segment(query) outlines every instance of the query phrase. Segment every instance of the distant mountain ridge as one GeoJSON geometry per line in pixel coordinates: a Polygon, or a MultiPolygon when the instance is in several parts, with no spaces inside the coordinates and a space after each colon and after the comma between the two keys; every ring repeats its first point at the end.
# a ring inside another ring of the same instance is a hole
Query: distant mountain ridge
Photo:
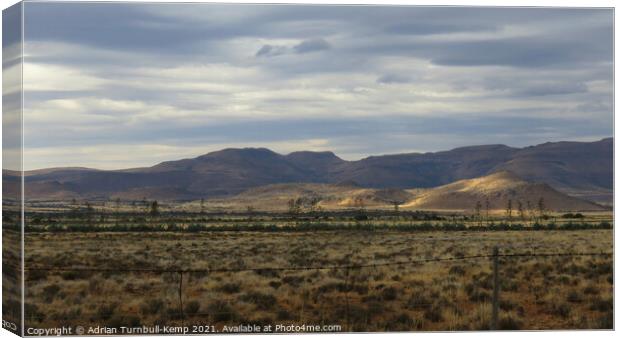
{"type": "MultiPolygon", "coordinates": [[[[613,138],[592,142],[556,142],[521,148],[515,148],[502,145],[469,146],[433,153],[416,153],[374,156],[355,161],[346,161],[329,152],[301,151],[283,155],[264,148],[223,149],[190,159],[163,162],[152,167],[110,171],[81,168],[66,168],[44,169],[25,173],[26,199],[93,198],[152,198],[179,200],[233,196],[251,188],[280,183],[322,183],[335,184],[344,182],[362,187],[381,189],[396,188],[400,189],[436,187],[460,180],[484,176],[500,171],[507,170],[528,181],[545,183],[562,192],[599,202],[611,203],[613,184],[613,138]]],[[[17,183],[9,178],[16,173],[3,171],[5,190],[17,183]]]]}

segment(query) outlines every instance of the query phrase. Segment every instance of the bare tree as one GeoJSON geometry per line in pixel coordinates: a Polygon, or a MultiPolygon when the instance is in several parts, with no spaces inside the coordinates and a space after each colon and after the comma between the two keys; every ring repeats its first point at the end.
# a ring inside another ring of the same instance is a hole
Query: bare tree
{"type": "Polygon", "coordinates": [[[120,217],[120,210],[121,202],[120,198],[116,198],[115,201],[115,222],[118,226],[118,222],[120,217]]]}
{"type": "Polygon", "coordinates": [[[478,222],[481,227],[482,224],[481,213],[482,203],[478,200],[475,205],[475,218],[478,222]]]}
{"type": "Polygon", "coordinates": [[[86,201],[85,204],[86,220],[90,223],[92,220],[94,212],[94,209],[90,202],[86,201]]]}
{"type": "Polygon", "coordinates": [[[157,199],[150,204],[150,215],[153,216],[158,216],[159,214],[159,205],[157,201],[157,199]]]}
{"type": "Polygon", "coordinates": [[[311,198],[309,203],[310,205],[310,212],[312,212],[317,211],[317,207],[319,203],[321,200],[321,198],[317,196],[311,198]]]}
{"type": "Polygon", "coordinates": [[[537,204],[539,216],[542,220],[545,216],[546,211],[545,207],[545,203],[543,197],[540,197],[537,204]]]}
{"type": "Polygon", "coordinates": [[[523,203],[519,200],[518,202],[517,200],[517,205],[519,217],[522,223],[523,222],[525,221],[525,215],[523,207],[523,203]]]}
{"type": "Polygon", "coordinates": [[[486,216],[486,221],[488,224],[489,220],[489,216],[490,202],[488,197],[486,197],[485,200],[485,205],[486,213],[485,218],[486,216]]]}
{"type": "Polygon", "coordinates": [[[253,220],[254,213],[255,209],[251,205],[247,205],[249,206],[246,206],[246,212],[248,215],[248,220],[253,220]]]}
{"type": "Polygon", "coordinates": [[[512,220],[512,211],[513,213],[512,199],[508,199],[506,210],[506,214],[509,222],[513,221],[512,220]]]}
{"type": "Polygon", "coordinates": [[[301,202],[302,202],[301,198],[296,198],[298,199],[292,198],[287,202],[288,206],[288,209],[289,213],[293,214],[297,214],[301,212],[301,202]]]}

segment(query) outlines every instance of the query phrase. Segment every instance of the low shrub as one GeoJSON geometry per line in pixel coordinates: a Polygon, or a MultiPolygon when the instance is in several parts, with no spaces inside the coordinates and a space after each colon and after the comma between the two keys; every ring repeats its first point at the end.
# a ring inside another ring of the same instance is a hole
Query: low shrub
{"type": "Polygon", "coordinates": [[[191,301],[187,303],[185,307],[185,313],[190,316],[196,315],[199,311],[201,306],[200,302],[196,301],[191,301]]]}
{"type": "Polygon", "coordinates": [[[391,301],[396,300],[396,299],[398,295],[398,290],[394,287],[390,286],[382,290],[381,294],[381,298],[385,301],[391,301]]]}
{"type": "Polygon", "coordinates": [[[114,314],[117,307],[117,303],[107,303],[109,304],[104,304],[100,305],[97,311],[98,318],[100,318],[104,320],[107,320],[111,318],[114,314]]]}
{"type": "Polygon", "coordinates": [[[499,319],[498,325],[498,329],[501,330],[520,330],[522,327],[523,323],[519,319],[514,316],[510,314],[509,315],[503,316],[499,319]]]}
{"type": "Polygon", "coordinates": [[[433,305],[424,312],[424,318],[432,322],[439,322],[443,320],[443,309],[436,305],[433,305]]]}
{"type": "Polygon", "coordinates": [[[225,322],[233,320],[236,316],[236,313],[231,306],[227,303],[221,300],[217,300],[207,305],[206,311],[210,314],[212,319],[216,322],[225,322]]]}
{"type": "Polygon", "coordinates": [[[46,302],[52,302],[54,298],[59,294],[60,288],[59,286],[55,284],[51,284],[43,288],[42,293],[43,297],[46,302]]]}
{"type": "Polygon", "coordinates": [[[592,305],[591,303],[590,309],[595,311],[604,312],[612,311],[613,309],[613,299],[609,298],[610,299],[605,299],[598,297],[597,297],[592,300],[592,305]]]}
{"type": "Polygon", "coordinates": [[[164,302],[162,300],[154,298],[152,298],[143,302],[140,306],[140,312],[145,315],[154,315],[158,313],[163,310],[164,310],[165,306],[164,302]]]}
{"type": "Polygon", "coordinates": [[[240,291],[240,284],[238,283],[226,283],[217,288],[219,289],[218,290],[228,294],[232,294],[237,293],[240,291]]]}
{"type": "Polygon", "coordinates": [[[245,294],[240,297],[240,301],[241,300],[245,302],[251,303],[256,305],[257,309],[262,310],[268,310],[272,308],[276,304],[277,300],[273,295],[269,294],[262,293],[260,292],[254,291],[245,294]]]}

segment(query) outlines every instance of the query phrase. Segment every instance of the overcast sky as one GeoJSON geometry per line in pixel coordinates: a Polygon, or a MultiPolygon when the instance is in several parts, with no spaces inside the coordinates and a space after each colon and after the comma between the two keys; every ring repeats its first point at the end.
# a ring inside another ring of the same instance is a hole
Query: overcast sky
{"type": "Polygon", "coordinates": [[[612,11],[607,9],[514,9],[340,6],[88,3],[25,3],[25,169],[59,166],[82,166],[111,169],[153,165],[161,161],[191,157],[228,147],[267,147],[282,154],[297,150],[330,150],[346,160],[379,154],[444,150],[467,145],[501,143],[517,147],[559,140],[595,140],[612,135],[612,11]]]}

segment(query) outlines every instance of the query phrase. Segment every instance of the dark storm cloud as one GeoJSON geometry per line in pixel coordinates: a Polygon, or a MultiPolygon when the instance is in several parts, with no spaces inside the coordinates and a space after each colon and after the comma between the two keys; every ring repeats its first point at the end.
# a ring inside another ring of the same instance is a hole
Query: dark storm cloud
{"type": "Polygon", "coordinates": [[[357,47],[357,51],[361,53],[387,55],[397,55],[429,59],[433,64],[448,66],[503,66],[536,68],[541,67],[567,67],[599,62],[612,62],[612,26],[610,21],[591,27],[584,27],[569,33],[567,31],[547,32],[525,37],[507,37],[503,38],[493,37],[441,41],[425,40],[421,41],[409,40],[397,40],[393,41],[388,39],[373,46],[366,45],[357,47]]]}
{"type": "Polygon", "coordinates": [[[258,57],[268,57],[280,55],[284,54],[288,52],[288,48],[283,46],[264,45],[256,52],[255,56],[258,57]]]}
{"type": "Polygon", "coordinates": [[[323,39],[310,39],[302,41],[298,44],[291,47],[287,46],[275,46],[267,44],[262,46],[255,54],[255,57],[269,57],[281,55],[289,53],[293,53],[302,54],[314,52],[323,51],[331,48],[331,46],[328,42],[323,39]]]}
{"type": "Polygon", "coordinates": [[[202,35],[201,31],[193,30],[184,25],[177,25],[174,21],[163,18],[157,18],[141,10],[140,4],[120,3],[33,3],[26,5],[26,16],[27,22],[26,39],[34,41],[60,41],[115,49],[152,50],[165,50],[176,51],[180,48],[193,43],[202,35]]]}
{"type": "Polygon", "coordinates": [[[411,77],[401,74],[386,74],[381,76],[375,81],[378,83],[384,84],[403,83],[407,83],[411,81],[411,77]]]}
{"type": "Polygon", "coordinates": [[[328,42],[323,39],[311,39],[303,41],[299,44],[293,47],[294,51],[301,54],[306,53],[318,51],[326,50],[331,48],[331,46],[328,42]]]}
{"type": "MultiPolygon", "coordinates": [[[[29,40],[62,41],[114,49],[155,51],[167,54],[194,54],[202,50],[209,50],[210,42],[240,37],[300,38],[305,34],[313,34],[316,26],[324,27],[324,34],[344,33],[362,42],[365,36],[374,41],[363,48],[350,48],[348,53],[400,55],[426,58],[439,65],[461,66],[500,65],[523,67],[540,67],[560,64],[605,61],[611,60],[611,13],[600,10],[498,9],[387,7],[213,5],[214,8],[225,8],[247,14],[240,20],[222,20],[215,22],[204,4],[177,5],[205,15],[191,19],[175,16],[165,15],[167,5],[159,6],[159,11],[147,11],[145,5],[126,3],[38,3],[26,5],[26,17],[32,19],[26,33],[29,40]],[[525,29],[530,22],[544,26],[535,36],[447,41],[391,41],[382,37],[394,36],[418,36],[447,33],[495,32],[500,33],[502,29],[519,22],[525,29]],[[551,25],[561,19],[567,30],[546,33],[544,27],[548,21],[551,25]],[[580,20],[589,21],[581,26],[571,24],[580,20]],[[336,24],[344,31],[328,28],[336,24]]],[[[328,49],[331,45],[324,38],[304,40],[292,48],[299,53],[328,49]]],[[[272,55],[279,55],[289,48],[266,45],[255,56],[269,55],[266,49],[272,48],[272,55]]]]}
{"type": "MultiPolygon", "coordinates": [[[[169,53],[191,53],[202,47],[202,43],[239,37],[271,37],[296,36],[295,29],[280,31],[271,28],[279,23],[291,21],[288,9],[278,8],[288,6],[273,6],[209,4],[180,4],[176,5],[164,4],[160,5],[133,3],[31,3],[26,5],[26,17],[30,22],[26,34],[29,41],[61,41],[121,50],[142,50],[169,53]],[[217,14],[210,13],[209,8],[226,9],[247,13],[247,17],[238,21],[215,20],[217,14]],[[196,13],[205,13],[201,17],[193,18],[168,15],[166,8],[178,7],[196,9],[196,13]],[[273,7],[274,11],[264,11],[269,7],[273,7]]],[[[311,41],[307,48],[320,48],[315,41],[311,41]]]]}
{"type": "Polygon", "coordinates": [[[434,22],[419,22],[413,22],[403,23],[387,26],[385,30],[387,33],[413,35],[427,35],[447,33],[462,32],[496,31],[500,27],[497,25],[467,24],[468,23],[460,24],[453,24],[434,22]]]}
{"type": "Polygon", "coordinates": [[[255,56],[259,57],[262,56],[269,55],[272,51],[274,48],[273,46],[269,45],[264,45],[256,52],[255,56]]]}
{"type": "Polygon", "coordinates": [[[432,62],[439,65],[458,66],[472,66],[491,65],[521,67],[548,67],[584,64],[590,62],[609,62],[612,56],[611,39],[611,31],[600,32],[594,30],[578,39],[559,36],[524,38],[496,39],[484,41],[464,42],[441,46],[429,46],[431,50],[437,47],[435,52],[437,56],[431,58],[432,62]]]}

